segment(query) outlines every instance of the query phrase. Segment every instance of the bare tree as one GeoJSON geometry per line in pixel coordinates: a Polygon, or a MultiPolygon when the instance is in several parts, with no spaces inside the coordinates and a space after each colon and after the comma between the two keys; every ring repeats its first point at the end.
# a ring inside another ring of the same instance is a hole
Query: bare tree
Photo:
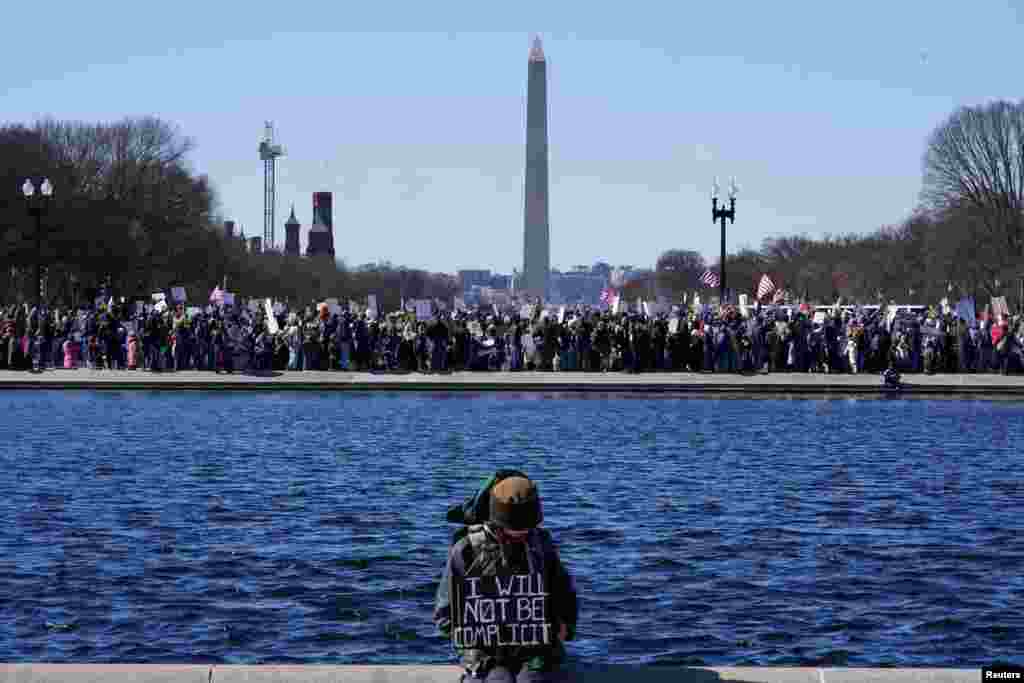
{"type": "MultiPolygon", "coordinates": [[[[941,211],[969,211],[981,231],[980,238],[994,247],[989,257],[990,274],[980,283],[991,293],[995,293],[999,273],[1019,262],[1024,253],[1024,101],[1016,103],[998,101],[984,105],[958,109],[932,133],[924,159],[924,182],[921,197],[929,208],[941,211]]],[[[944,227],[955,228],[956,222],[946,222],[944,227]]]]}

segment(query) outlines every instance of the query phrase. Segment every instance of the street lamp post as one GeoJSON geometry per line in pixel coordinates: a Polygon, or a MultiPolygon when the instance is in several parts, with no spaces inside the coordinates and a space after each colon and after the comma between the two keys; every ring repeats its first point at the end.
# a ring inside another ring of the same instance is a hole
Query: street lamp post
{"type": "Polygon", "coordinates": [[[44,178],[37,194],[35,187],[30,179],[26,179],[22,187],[22,191],[28,203],[28,212],[35,217],[35,236],[36,248],[35,281],[35,299],[37,311],[42,311],[42,258],[41,253],[42,215],[48,204],[53,194],[53,187],[48,179],[44,178]]]}
{"type": "Polygon", "coordinates": [[[726,219],[733,224],[735,219],[735,204],[738,188],[734,178],[730,181],[729,194],[729,208],[718,209],[719,189],[717,178],[713,180],[712,191],[713,223],[720,221],[721,225],[720,280],[719,284],[720,292],[720,305],[725,305],[726,279],[726,219]]]}

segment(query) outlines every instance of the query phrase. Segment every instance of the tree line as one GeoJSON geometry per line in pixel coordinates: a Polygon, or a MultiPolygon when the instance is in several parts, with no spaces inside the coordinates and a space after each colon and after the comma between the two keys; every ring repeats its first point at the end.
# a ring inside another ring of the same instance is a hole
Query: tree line
{"type": "MultiPolygon", "coordinates": [[[[1018,300],[1024,271],[1024,102],[997,101],[956,110],[935,129],[928,139],[923,160],[923,182],[917,208],[900,222],[860,234],[828,235],[816,239],[803,234],[765,238],[759,249],[747,248],[726,256],[727,285],[741,292],[754,292],[763,274],[767,273],[777,286],[804,300],[824,302],[840,297],[846,301],[864,303],[883,301],[935,302],[945,297],[975,296],[980,302],[991,296],[1006,296],[1009,302],[1018,300]]],[[[708,268],[718,271],[719,263],[706,264],[702,256],[692,251],[673,249],[660,255],[654,274],[658,288],[674,297],[698,289],[698,277],[708,268]]],[[[632,283],[641,292],[649,283],[632,283]]]]}
{"type": "MultiPolygon", "coordinates": [[[[104,286],[112,295],[136,298],[174,286],[185,286],[191,301],[205,301],[211,288],[227,279],[228,290],[245,297],[272,297],[300,304],[333,296],[361,300],[373,293],[387,310],[396,308],[402,298],[438,298],[449,301],[459,288],[453,276],[381,265],[377,269],[353,271],[330,259],[291,257],[272,251],[253,254],[241,240],[226,237],[221,209],[209,178],[192,172],[188,158],[196,145],[173,125],[152,116],[98,124],[44,119],[31,126],[15,124],[0,128],[0,300],[33,302],[36,260],[43,262],[46,299],[52,302],[88,301],[104,286]],[[49,178],[56,189],[42,216],[41,251],[37,254],[35,221],[20,190],[25,178],[49,178]]],[[[922,189],[916,210],[902,221],[867,233],[823,236],[787,235],[765,239],[759,249],[745,248],[726,256],[729,287],[752,293],[765,272],[780,287],[805,300],[869,302],[884,300],[933,302],[943,298],[1003,296],[1016,300],[1024,272],[1024,100],[1017,102],[999,101],[957,109],[929,135],[924,156],[922,189]]],[[[651,279],[628,283],[626,296],[659,291],[675,298],[698,288],[698,277],[710,267],[699,253],[671,248],[660,256],[651,279]]]]}
{"type": "Polygon", "coordinates": [[[245,297],[271,297],[301,304],[329,297],[362,300],[374,293],[383,307],[398,308],[401,298],[452,298],[457,284],[448,276],[386,265],[372,271],[350,272],[342,261],[287,256],[277,251],[251,252],[239,238],[228,238],[215,190],[207,177],[193,172],[187,159],[196,146],[174,126],[153,116],[96,124],[45,119],[31,126],[16,124],[0,127],[0,276],[0,301],[35,301],[35,265],[42,262],[45,300],[66,305],[90,300],[102,290],[131,301],[174,286],[185,286],[190,301],[205,302],[212,288],[227,281],[228,290],[245,297]],[[24,179],[49,179],[55,188],[53,196],[41,204],[41,232],[37,254],[36,220],[29,212],[31,201],[20,193],[24,179]]]}

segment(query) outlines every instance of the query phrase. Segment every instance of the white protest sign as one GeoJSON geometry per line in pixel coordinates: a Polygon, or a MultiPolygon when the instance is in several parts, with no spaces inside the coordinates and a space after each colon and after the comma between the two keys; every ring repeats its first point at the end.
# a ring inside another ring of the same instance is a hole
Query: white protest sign
{"type": "Polygon", "coordinates": [[[416,300],[415,307],[416,316],[417,320],[428,320],[432,318],[432,302],[429,300],[416,300]]]}
{"type": "Polygon", "coordinates": [[[680,321],[679,318],[671,318],[669,321],[669,334],[675,334],[677,333],[680,321]]]}
{"type": "Polygon", "coordinates": [[[186,295],[185,288],[181,287],[172,287],[172,295],[174,302],[181,303],[186,301],[186,295]]]}
{"type": "Polygon", "coordinates": [[[164,293],[160,292],[158,293],[154,293],[151,295],[153,303],[165,301],[166,297],[164,293]]]}
{"type": "Polygon", "coordinates": [[[371,294],[367,296],[367,309],[372,312],[374,317],[376,317],[377,311],[377,299],[376,295],[371,294]]]}
{"type": "Polygon", "coordinates": [[[542,573],[470,577],[452,584],[452,642],[455,648],[466,649],[470,648],[489,649],[504,646],[538,647],[551,644],[555,636],[552,612],[542,573]]]}
{"type": "Polygon", "coordinates": [[[824,310],[819,310],[814,313],[813,322],[817,324],[823,324],[825,321],[826,315],[824,310]]]}

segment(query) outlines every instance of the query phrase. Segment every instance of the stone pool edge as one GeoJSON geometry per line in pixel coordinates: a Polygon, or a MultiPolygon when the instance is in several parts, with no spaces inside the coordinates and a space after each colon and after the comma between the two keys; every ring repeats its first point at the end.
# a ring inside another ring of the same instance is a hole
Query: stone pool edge
{"type": "Polygon", "coordinates": [[[471,392],[694,394],[750,396],[763,395],[854,395],[884,397],[913,396],[952,397],[1024,398],[1024,376],[976,375],[917,375],[910,377],[901,391],[885,390],[875,375],[814,375],[792,374],[754,375],[720,375],[693,373],[652,373],[629,375],[593,373],[566,375],[539,372],[492,375],[466,372],[441,375],[408,375],[310,371],[293,373],[216,375],[195,371],[159,374],[124,371],[51,370],[38,374],[20,372],[0,373],[0,389],[96,390],[225,391],[471,392]]]}
{"type": "MultiPolygon", "coordinates": [[[[325,665],[281,665],[73,664],[26,663],[22,664],[0,664],[0,683],[37,683],[63,681],[74,683],[118,683],[122,681],[173,683],[188,681],[192,683],[219,683],[315,681],[323,683],[382,683],[392,681],[424,683],[453,683],[459,680],[460,668],[448,665],[397,665],[393,666],[325,665]]],[[[857,681],[876,683],[906,683],[921,681],[936,683],[977,683],[981,678],[981,669],[929,668],[872,668],[754,667],[674,667],[618,665],[589,665],[584,669],[570,673],[566,680],[599,683],[626,681],[630,683],[713,683],[724,681],[739,683],[853,683],[857,681]]]]}

